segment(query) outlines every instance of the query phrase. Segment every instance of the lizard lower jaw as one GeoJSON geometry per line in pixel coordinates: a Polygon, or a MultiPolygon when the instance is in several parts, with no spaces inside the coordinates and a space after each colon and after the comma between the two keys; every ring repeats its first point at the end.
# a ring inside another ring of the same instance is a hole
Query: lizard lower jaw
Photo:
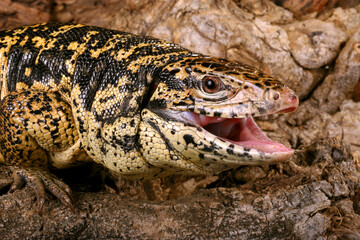
{"type": "Polygon", "coordinates": [[[280,153],[287,155],[291,155],[294,151],[280,143],[274,142],[264,134],[251,117],[247,118],[226,118],[208,117],[203,115],[199,115],[194,113],[189,113],[193,121],[207,131],[221,139],[243,147],[249,149],[255,149],[261,152],[273,154],[280,153]]]}

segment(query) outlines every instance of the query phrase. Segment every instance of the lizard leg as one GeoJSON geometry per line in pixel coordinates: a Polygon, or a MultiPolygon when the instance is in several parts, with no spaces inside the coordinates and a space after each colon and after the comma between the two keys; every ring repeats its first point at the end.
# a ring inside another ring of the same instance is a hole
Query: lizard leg
{"type": "Polygon", "coordinates": [[[37,197],[38,205],[38,212],[41,213],[46,197],[45,190],[47,190],[56,197],[73,212],[75,212],[75,209],[73,205],[73,200],[70,188],[64,183],[57,178],[57,177],[50,173],[45,169],[18,168],[15,168],[13,174],[14,182],[9,191],[12,192],[16,190],[23,185],[26,181],[35,192],[37,197]]]}
{"type": "Polygon", "coordinates": [[[65,151],[70,148],[78,142],[78,135],[71,113],[70,107],[55,93],[50,93],[35,91],[24,91],[10,94],[3,99],[0,103],[0,150],[3,163],[14,167],[14,181],[10,191],[20,188],[23,182],[27,182],[34,190],[37,197],[40,212],[42,208],[45,200],[45,190],[47,190],[59,199],[65,205],[74,211],[72,200],[71,191],[69,187],[55,176],[49,173],[48,169],[49,161],[49,153],[65,151]]]}

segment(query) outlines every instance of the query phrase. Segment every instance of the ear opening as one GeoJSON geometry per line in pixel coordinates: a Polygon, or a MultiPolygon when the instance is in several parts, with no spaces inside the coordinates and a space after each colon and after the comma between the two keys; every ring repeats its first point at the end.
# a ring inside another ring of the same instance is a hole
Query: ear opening
{"type": "Polygon", "coordinates": [[[153,80],[150,84],[148,88],[148,90],[144,96],[142,100],[141,109],[143,109],[147,107],[150,101],[150,100],[157,88],[159,83],[158,82],[153,80]]]}

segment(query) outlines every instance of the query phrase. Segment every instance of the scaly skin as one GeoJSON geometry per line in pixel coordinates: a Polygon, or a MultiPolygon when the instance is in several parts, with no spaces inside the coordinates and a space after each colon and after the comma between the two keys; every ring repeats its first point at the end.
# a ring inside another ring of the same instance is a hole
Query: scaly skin
{"type": "Polygon", "coordinates": [[[172,174],[212,174],[241,165],[270,164],[281,161],[291,156],[293,151],[280,144],[273,142],[263,135],[252,120],[253,116],[295,111],[299,101],[294,93],[275,79],[255,68],[233,61],[215,58],[192,52],[175,44],[149,37],[139,36],[117,31],[77,24],[50,24],[44,23],[0,32],[0,83],[1,91],[0,114],[0,161],[14,168],[14,184],[11,190],[18,188],[24,180],[32,186],[37,194],[40,212],[43,205],[47,189],[73,210],[70,188],[48,172],[48,165],[58,168],[70,167],[86,161],[94,161],[123,176],[135,179],[145,179],[172,174]]]}

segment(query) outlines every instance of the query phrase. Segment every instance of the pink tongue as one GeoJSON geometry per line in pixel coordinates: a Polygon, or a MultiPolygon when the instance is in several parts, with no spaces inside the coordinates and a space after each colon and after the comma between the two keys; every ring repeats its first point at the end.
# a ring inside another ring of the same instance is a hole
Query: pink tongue
{"type": "Polygon", "coordinates": [[[200,116],[200,121],[198,122],[202,126],[208,131],[217,136],[242,147],[252,149],[256,149],[262,152],[268,153],[283,152],[293,152],[293,150],[273,141],[266,136],[260,129],[256,124],[252,118],[236,119],[229,119],[213,118],[204,116],[200,116]]]}

